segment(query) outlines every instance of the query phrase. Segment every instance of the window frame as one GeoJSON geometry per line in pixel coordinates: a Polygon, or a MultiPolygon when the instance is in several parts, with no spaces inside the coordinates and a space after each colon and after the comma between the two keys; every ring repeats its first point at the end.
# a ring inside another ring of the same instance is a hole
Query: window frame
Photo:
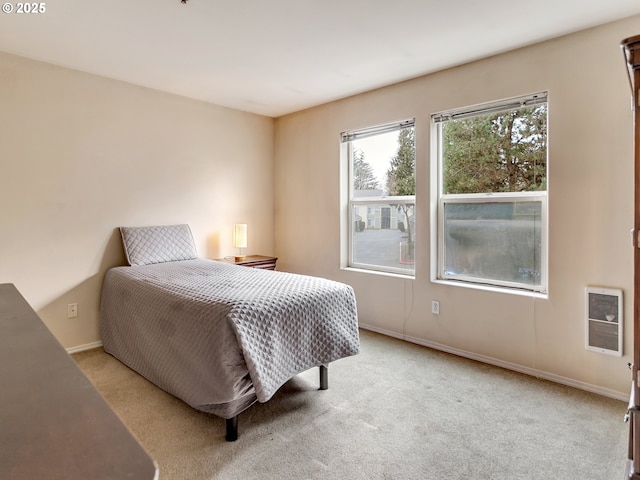
{"type": "MultiPolygon", "coordinates": [[[[353,227],[356,221],[355,214],[355,206],[364,206],[368,209],[372,205],[388,206],[404,204],[413,205],[413,214],[415,219],[416,211],[416,195],[408,196],[386,196],[364,197],[354,197],[354,184],[353,141],[362,138],[399,131],[406,128],[413,128],[415,134],[415,118],[341,133],[340,139],[347,157],[347,213],[346,217],[347,245],[347,252],[346,267],[374,273],[385,273],[396,274],[409,278],[415,278],[415,266],[411,269],[364,263],[354,261],[354,238],[355,232],[353,227]]],[[[414,230],[414,259],[415,257],[415,234],[414,230]]],[[[417,168],[415,168],[413,173],[415,178],[417,168]]]]}
{"type": "Polygon", "coordinates": [[[431,116],[432,134],[436,140],[436,148],[431,150],[435,157],[435,163],[437,183],[434,187],[436,192],[436,212],[435,232],[432,232],[432,238],[436,245],[435,253],[436,257],[435,265],[434,280],[473,287],[492,287],[509,291],[521,291],[546,295],[548,291],[548,232],[549,228],[548,215],[548,191],[549,185],[548,176],[549,172],[548,163],[549,154],[547,142],[547,161],[546,170],[547,188],[543,191],[478,193],[464,194],[444,194],[444,177],[443,126],[450,120],[471,118],[515,109],[523,107],[543,104],[547,104],[547,126],[548,124],[548,92],[534,94],[437,113],[431,116]],[[444,211],[446,203],[509,203],[536,202],[541,203],[540,228],[540,284],[536,285],[457,274],[449,274],[445,272],[446,255],[445,246],[445,224],[444,211]]]}

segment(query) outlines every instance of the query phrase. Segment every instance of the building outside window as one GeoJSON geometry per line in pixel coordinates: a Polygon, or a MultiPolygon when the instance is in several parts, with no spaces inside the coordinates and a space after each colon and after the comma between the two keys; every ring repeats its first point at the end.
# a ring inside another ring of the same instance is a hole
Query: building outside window
{"type": "Polygon", "coordinates": [[[364,269],[413,275],[415,270],[415,124],[414,119],[396,123],[343,133],[341,137],[349,162],[349,205],[348,266],[364,269]]]}
{"type": "Polygon", "coordinates": [[[438,145],[436,162],[438,171],[437,272],[437,279],[522,289],[537,292],[547,291],[547,93],[541,93],[524,97],[440,113],[431,116],[438,145]]]}

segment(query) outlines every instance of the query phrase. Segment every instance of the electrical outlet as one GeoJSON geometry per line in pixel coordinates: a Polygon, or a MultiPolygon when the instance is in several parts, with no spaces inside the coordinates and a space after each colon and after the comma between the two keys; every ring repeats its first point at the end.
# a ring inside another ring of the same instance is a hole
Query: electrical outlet
{"type": "Polygon", "coordinates": [[[74,318],[78,317],[78,304],[76,303],[71,303],[73,304],[68,304],[67,318],[74,318]]]}
{"type": "Polygon", "coordinates": [[[440,311],[440,305],[438,300],[433,300],[432,303],[432,314],[437,315],[439,315],[440,311]]]}

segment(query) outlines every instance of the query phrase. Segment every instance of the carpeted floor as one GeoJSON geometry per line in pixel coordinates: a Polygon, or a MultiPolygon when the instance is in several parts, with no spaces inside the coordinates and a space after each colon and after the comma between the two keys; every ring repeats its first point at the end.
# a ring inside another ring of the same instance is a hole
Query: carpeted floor
{"type": "Polygon", "coordinates": [[[77,363],[160,466],[160,480],[251,479],[301,480],[306,479],[411,479],[420,480],[461,479],[622,480],[626,461],[627,425],[623,423],[626,403],[435,351],[366,331],[361,331],[362,351],[358,356],[334,362],[329,369],[329,390],[318,391],[318,369],[309,370],[289,381],[267,404],[256,404],[239,416],[239,440],[230,444],[224,440],[224,420],[195,410],[146,381],[100,349],[74,354],[77,363]]]}

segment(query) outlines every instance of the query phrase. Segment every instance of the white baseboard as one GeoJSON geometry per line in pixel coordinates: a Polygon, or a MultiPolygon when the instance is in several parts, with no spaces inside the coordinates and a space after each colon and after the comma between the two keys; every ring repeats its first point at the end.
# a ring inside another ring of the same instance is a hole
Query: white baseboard
{"type": "Polygon", "coordinates": [[[97,341],[88,344],[76,346],[77,347],[72,347],[65,350],[70,354],[72,354],[101,347],[102,346],[102,342],[101,341],[97,341]]]}
{"type": "Polygon", "coordinates": [[[454,348],[435,342],[428,341],[369,325],[360,323],[359,328],[392,337],[458,356],[503,368],[564,385],[587,391],[626,402],[629,400],[629,393],[624,393],[614,390],[565,377],[497,359],[491,357],[454,348]]]}

